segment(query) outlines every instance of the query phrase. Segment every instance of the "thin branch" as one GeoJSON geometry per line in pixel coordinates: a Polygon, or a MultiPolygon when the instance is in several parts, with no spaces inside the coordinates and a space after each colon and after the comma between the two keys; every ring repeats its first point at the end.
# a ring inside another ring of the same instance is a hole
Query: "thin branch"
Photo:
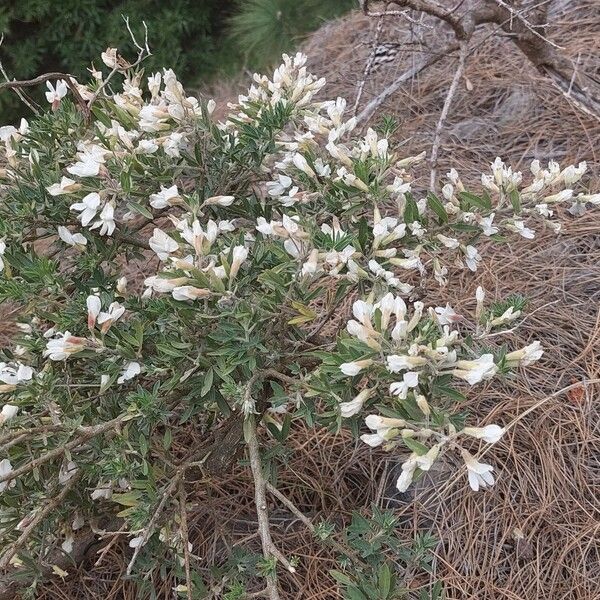
{"type": "Polygon", "coordinates": [[[193,600],[192,588],[192,584],[190,564],[189,533],[187,519],[186,496],[182,478],[179,481],[179,500],[180,522],[180,526],[183,546],[185,575],[186,580],[187,600],[193,600]]]}
{"type": "Polygon", "coordinates": [[[141,539],[135,548],[126,571],[127,576],[131,575],[134,566],[139,554],[146,543],[151,536],[167,502],[170,499],[173,492],[178,485],[183,473],[182,469],[174,475],[169,483],[162,493],[162,497],[149,522],[145,528],[141,539]]]}
{"type": "MultiPolygon", "coordinates": [[[[270,483],[266,481],[266,489],[279,500],[310,530],[313,535],[316,535],[316,529],[311,520],[298,509],[292,501],[270,483]]],[[[356,562],[363,565],[366,565],[365,561],[351,549],[347,548],[329,536],[325,541],[339,552],[349,557],[356,562]]]]}
{"type": "Polygon", "coordinates": [[[468,54],[468,42],[461,42],[457,67],[446,97],[439,119],[437,123],[433,141],[430,162],[431,166],[430,183],[430,191],[436,193],[437,166],[438,156],[441,136],[451,105],[459,83],[463,75],[465,66],[466,58],[468,54]]]}
{"type": "MultiPolygon", "coordinates": [[[[273,544],[269,526],[269,521],[267,509],[266,490],[266,483],[263,477],[259,446],[257,438],[255,418],[251,413],[248,417],[248,437],[247,442],[251,469],[254,481],[255,495],[255,501],[258,523],[258,528],[263,550],[263,556],[267,559],[273,556],[272,552],[273,544]]],[[[268,596],[270,600],[281,600],[279,593],[276,572],[266,574],[266,580],[268,596]]]]}
{"type": "Polygon", "coordinates": [[[61,505],[69,493],[78,481],[82,473],[78,471],[67,481],[59,494],[44,506],[44,508],[36,514],[23,530],[18,539],[14,542],[5,550],[0,559],[0,570],[6,569],[10,563],[11,560],[27,541],[32,533],[39,523],[55,509],[61,505]]]}
{"type": "MultiPolygon", "coordinates": [[[[519,20],[524,25],[526,29],[546,43],[557,49],[564,50],[564,47],[560,46],[543,35],[536,30],[536,26],[532,24],[524,17],[522,13],[528,11],[528,7],[518,11],[502,0],[494,0],[496,4],[508,11],[512,20],[513,18],[519,20]]],[[[537,25],[537,27],[545,27],[546,24],[542,25],[537,25]]]]}
{"type": "Polygon", "coordinates": [[[411,80],[425,69],[435,64],[459,48],[459,43],[452,43],[429,55],[410,69],[402,74],[395,80],[380,94],[369,102],[356,118],[358,123],[366,121],[372,117],[372,116],[386,100],[394,94],[407,82],[411,80]]]}
{"type": "MultiPolygon", "coordinates": [[[[380,14],[375,33],[373,40],[372,39],[373,46],[372,50],[366,62],[361,81],[359,83],[354,104],[353,106],[352,113],[355,117],[361,99],[366,81],[371,71],[376,55],[377,48],[382,30],[384,22],[383,18],[385,13],[380,14]]],[[[387,11],[387,4],[386,9],[387,11]]]]}
{"type": "Polygon", "coordinates": [[[82,427],[76,430],[80,434],[76,438],[67,443],[56,448],[20,467],[0,477],[0,483],[13,480],[25,474],[50,461],[60,457],[67,452],[74,449],[88,441],[94,437],[118,426],[126,416],[123,415],[114,419],[94,426],[82,427]]]}
{"type": "Polygon", "coordinates": [[[142,21],[145,33],[144,46],[142,46],[138,43],[136,38],[131,29],[128,17],[123,17],[128,31],[134,45],[138,50],[138,55],[136,60],[134,63],[121,66],[117,63],[111,71],[96,90],[88,102],[87,107],[90,110],[100,93],[105,89],[107,85],[116,73],[137,67],[145,59],[152,55],[148,45],[148,30],[145,21],[142,21]]]}

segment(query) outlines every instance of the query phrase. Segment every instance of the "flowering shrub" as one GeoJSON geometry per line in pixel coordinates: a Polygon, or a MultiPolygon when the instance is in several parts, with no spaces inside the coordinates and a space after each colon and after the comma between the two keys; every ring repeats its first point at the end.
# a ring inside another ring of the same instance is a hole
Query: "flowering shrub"
{"type": "MultiPolygon", "coordinates": [[[[357,135],[355,119],[345,117],[346,101],[314,99],[326,83],[307,72],[304,56],[286,57],[271,79],[259,75],[222,123],[211,117],[215,104],[188,97],[171,69],[145,78],[110,48],[101,57],[114,75],[122,75],[122,88],[114,92],[102,72],[92,70],[92,83],[75,85],[93,115],[88,122],[78,110],[64,81],[47,85],[52,111],[30,123],[0,129],[4,149],[0,209],[0,297],[21,306],[15,346],[3,349],[0,370],[2,404],[0,438],[0,533],[3,543],[0,566],[36,570],[58,546],[68,555],[76,533],[99,515],[114,514],[132,549],[129,572],[155,570],[170,556],[176,569],[186,565],[178,591],[192,598],[190,567],[195,559],[181,515],[165,509],[185,491],[185,475],[192,466],[216,474],[235,461],[237,445],[247,442],[255,481],[264,558],[294,569],[270,542],[267,519],[261,519],[265,487],[257,447],[257,423],[269,424],[258,437],[274,436],[283,444],[295,418],[335,428],[349,424],[366,444],[396,452],[403,467],[396,486],[401,493],[437,462],[456,455],[464,464],[472,490],[494,485],[493,469],[463,447],[471,437],[493,445],[506,432],[501,424],[466,423],[451,407],[471,387],[537,361],[544,353],[538,341],[514,350],[488,346],[488,337],[518,323],[525,305],[520,297],[486,305],[484,291],[478,288],[472,320],[458,314],[450,305],[429,307],[414,298],[415,286],[442,285],[459,269],[478,270],[481,241],[533,236],[541,228],[561,229],[556,216],[564,205],[575,216],[600,203],[600,195],[573,191],[587,167],[532,163],[529,177],[495,159],[476,193],[467,191],[456,170],[450,171],[439,195],[415,190],[410,170],[425,156],[401,157],[388,144],[389,126],[357,135]],[[333,340],[321,334],[330,317],[349,294],[356,298],[346,327],[333,340]],[[190,424],[208,443],[183,455],[177,435],[190,424]],[[144,283],[127,276],[129,262],[145,272],[144,283]],[[328,298],[332,307],[327,315],[314,308],[328,298]]],[[[273,563],[266,576],[269,598],[278,597],[273,563]]]]}

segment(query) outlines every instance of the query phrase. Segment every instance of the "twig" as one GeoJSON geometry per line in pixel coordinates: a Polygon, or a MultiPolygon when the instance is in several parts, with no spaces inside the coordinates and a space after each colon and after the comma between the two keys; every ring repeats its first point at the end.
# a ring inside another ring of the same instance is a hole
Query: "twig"
{"type": "MultiPolygon", "coordinates": [[[[272,555],[273,544],[270,532],[266,496],[266,484],[262,472],[262,467],[258,442],[256,432],[256,425],[254,417],[251,413],[248,417],[248,437],[247,442],[251,469],[254,481],[255,495],[255,502],[257,514],[259,535],[260,535],[264,558],[269,559],[272,555]]],[[[276,572],[266,574],[266,581],[268,596],[271,600],[280,600],[276,572]]]]}
{"type": "Polygon", "coordinates": [[[167,502],[180,480],[183,474],[182,469],[181,471],[176,472],[167,486],[164,490],[160,501],[143,533],[142,538],[135,548],[133,554],[127,567],[126,574],[130,576],[138,556],[142,548],[151,536],[154,531],[155,526],[167,502]]]}
{"type": "Polygon", "coordinates": [[[60,457],[67,452],[81,445],[92,438],[105,432],[119,425],[126,416],[121,416],[109,421],[93,426],[79,428],[78,431],[80,435],[76,438],[65,444],[60,446],[22,466],[0,477],[0,483],[15,479],[56,458],[60,457]]]}
{"type": "Polygon", "coordinates": [[[63,488],[59,494],[44,506],[44,508],[34,516],[24,529],[18,539],[14,542],[5,550],[0,559],[0,570],[7,568],[11,560],[19,550],[27,541],[33,531],[42,520],[63,502],[66,497],[78,481],[81,476],[81,471],[74,474],[65,484],[63,488]]]}
{"type": "MultiPolygon", "coordinates": [[[[278,499],[310,530],[313,535],[316,535],[316,529],[311,520],[302,513],[295,505],[292,501],[270,483],[266,481],[266,489],[278,499]]],[[[365,565],[365,561],[353,551],[351,549],[347,548],[332,538],[328,537],[325,541],[339,552],[349,557],[357,563],[365,565]]]]}
{"type": "Polygon", "coordinates": [[[512,7],[502,0],[495,0],[496,4],[497,4],[509,12],[512,18],[510,19],[515,18],[521,22],[525,27],[528,30],[546,43],[558,49],[563,50],[565,48],[557,44],[538,32],[535,28],[522,14],[523,10],[528,10],[525,9],[517,11],[512,7]]]}
{"type": "Polygon", "coordinates": [[[125,533],[127,528],[127,523],[123,523],[117,532],[112,532],[112,539],[96,553],[100,555],[94,564],[94,567],[98,567],[102,562],[105,556],[110,549],[116,544],[119,539],[119,535],[125,533]]]}
{"type": "Polygon", "coordinates": [[[437,167],[438,155],[441,137],[442,132],[455,94],[463,74],[467,55],[468,55],[468,43],[464,41],[460,44],[458,63],[452,82],[450,86],[438,121],[436,127],[433,142],[430,160],[431,167],[430,182],[430,191],[435,193],[436,189],[437,167]]]}
{"type": "Polygon", "coordinates": [[[444,58],[450,53],[459,48],[459,43],[452,43],[438,51],[429,55],[410,69],[402,74],[395,80],[380,94],[367,104],[357,117],[357,123],[369,120],[375,112],[387,99],[398,91],[405,83],[413,78],[426,68],[435,64],[444,58]]]}
{"type": "Polygon", "coordinates": [[[180,521],[180,526],[183,546],[184,558],[184,564],[186,581],[187,599],[192,600],[192,585],[190,564],[189,535],[187,519],[186,500],[185,490],[182,478],[179,481],[179,499],[180,521]]]}
{"type": "MultiPolygon", "coordinates": [[[[352,113],[355,117],[361,99],[366,81],[371,71],[376,55],[377,47],[383,27],[385,11],[379,17],[373,41],[373,48],[366,62],[361,81],[359,83],[354,104],[353,106],[352,113]]],[[[387,4],[386,9],[387,11],[387,4]]]]}
{"type": "Polygon", "coordinates": [[[131,29],[128,16],[123,18],[133,43],[138,50],[138,55],[136,61],[123,67],[117,63],[101,84],[96,90],[88,102],[87,106],[89,111],[99,95],[105,88],[115,74],[125,70],[134,68],[147,58],[152,55],[148,45],[148,30],[145,21],[142,21],[145,33],[144,45],[143,47],[138,43],[136,38],[131,29]]]}

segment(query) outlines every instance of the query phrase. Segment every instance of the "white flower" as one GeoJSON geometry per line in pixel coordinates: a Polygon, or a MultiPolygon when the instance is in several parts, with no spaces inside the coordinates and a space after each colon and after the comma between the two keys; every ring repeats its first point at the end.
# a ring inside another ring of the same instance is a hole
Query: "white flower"
{"type": "Polygon", "coordinates": [[[353,400],[346,402],[340,403],[339,405],[341,416],[345,418],[348,418],[358,413],[362,408],[365,402],[372,396],[376,389],[363,389],[353,400]]]}
{"type": "Polygon", "coordinates": [[[207,205],[217,205],[223,207],[229,207],[234,201],[236,197],[232,196],[218,195],[220,196],[214,196],[207,199],[203,202],[207,205]]]}
{"type": "Polygon", "coordinates": [[[365,359],[367,360],[355,361],[341,364],[340,369],[342,373],[348,376],[354,376],[361,372],[364,369],[369,367],[374,362],[370,359],[365,359]]]}
{"type": "Polygon", "coordinates": [[[141,367],[139,363],[134,361],[131,361],[125,366],[117,380],[117,384],[122,384],[127,381],[132,379],[136,376],[141,372],[141,367]]]}
{"type": "Polygon", "coordinates": [[[437,319],[440,325],[450,325],[460,321],[463,317],[454,311],[448,302],[445,307],[436,307],[435,312],[437,315],[437,319]]]}
{"type": "Polygon", "coordinates": [[[479,462],[467,451],[463,449],[461,453],[466,465],[468,472],[468,479],[470,487],[475,491],[477,491],[481,488],[486,488],[493,485],[495,480],[492,474],[493,468],[491,465],[479,462]]]}
{"type": "Polygon", "coordinates": [[[441,241],[444,246],[450,249],[454,249],[459,247],[459,242],[457,239],[448,237],[442,234],[438,234],[437,237],[438,240],[441,241]]]}
{"type": "Polygon", "coordinates": [[[112,302],[109,307],[107,312],[100,312],[97,320],[98,324],[102,325],[101,331],[104,333],[109,329],[111,325],[119,319],[125,312],[125,308],[118,302],[112,302]]]}
{"type": "Polygon", "coordinates": [[[540,359],[544,352],[539,341],[534,341],[533,343],[519,350],[507,354],[505,358],[506,362],[509,366],[527,366],[532,364],[540,359]]]}
{"type": "Polygon", "coordinates": [[[527,239],[533,239],[535,236],[535,232],[531,229],[526,227],[522,220],[513,220],[513,223],[507,223],[506,226],[509,229],[517,233],[523,237],[527,239]]]}
{"type": "Polygon", "coordinates": [[[114,219],[114,208],[113,204],[109,201],[103,208],[99,216],[99,219],[89,228],[91,229],[100,228],[99,234],[102,236],[105,235],[111,236],[114,231],[116,227],[114,219]]]}
{"type": "MultiPolygon", "coordinates": [[[[0,461],[0,477],[4,477],[9,475],[13,470],[12,465],[8,459],[4,459],[0,461]]],[[[4,491],[5,489],[14,487],[16,485],[16,481],[14,479],[0,482],[0,493],[4,491]]]]}
{"type": "Polygon", "coordinates": [[[101,301],[99,297],[95,295],[89,295],[86,300],[86,305],[88,310],[88,314],[87,323],[89,329],[93,329],[95,326],[97,318],[101,311],[101,301]]]}
{"type": "Polygon", "coordinates": [[[248,256],[248,249],[243,246],[234,246],[232,254],[232,263],[229,275],[229,280],[232,281],[236,276],[241,266],[248,256]]]}
{"type": "Polygon", "coordinates": [[[50,81],[46,81],[46,86],[48,90],[45,94],[47,100],[52,106],[53,110],[56,110],[62,99],[67,94],[68,90],[68,86],[66,81],[61,79],[56,81],[56,87],[54,87],[50,81]]]}
{"type": "Polygon", "coordinates": [[[269,195],[275,197],[285,194],[286,190],[292,186],[292,180],[289,176],[282,174],[278,174],[278,181],[271,181],[266,184],[267,190],[269,195]]]}
{"type": "Polygon", "coordinates": [[[295,153],[292,158],[292,161],[295,167],[311,177],[316,177],[314,170],[310,167],[307,161],[304,156],[298,153],[295,153]]]}
{"type": "Polygon", "coordinates": [[[466,264],[469,269],[474,272],[477,270],[479,261],[481,260],[481,257],[477,250],[474,246],[468,245],[464,250],[466,264]]]}
{"type": "Polygon", "coordinates": [[[92,154],[86,153],[82,155],[81,159],[66,169],[71,174],[81,177],[89,177],[98,176],[101,167],[101,163],[98,159],[98,157],[92,154]]]}
{"type": "Polygon", "coordinates": [[[57,196],[65,194],[73,193],[81,189],[82,185],[65,176],[63,176],[60,183],[56,183],[46,188],[48,192],[51,196],[57,196]]]}
{"type": "Polygon", "coordinates": [[[406,421],[401,419],[381,417],[380,415],[371,414],[365,418],[365,424],[376,433],[370,434],[365,434],[361,435],[361,440],[368,445],[372,447],[379,446],[396,435],[399,429],[406,426],[406,421]]]}
{"type": "Polygon", "coordinates": [[[150,205],[156,209],[163,209],[176,204],[181,199],[176,185],[166,188],[161,185],[160,192],[150,195],[150,205]]]}
{"type": "Polygon", "coordinates": [[[157,151],[159,147],[154,140],[143,139],[139,141],[137,148],[137,152],[141,154],[152,154],[157,151]]]}
{"type": "Polygon", "coordinates": [[[201,299],[209,297],[211,293],[210,290],[199,288],[193,286],[186,285],[172,288],[172,296],[175,300],[180,301],[184,301],[201,299]]]}
{"type": "Polygon", "coordinates": [[[155,228],[152,236],[149,241],[150,248],[155,252],[161,261],[165,261],[171,253],[176,252],[179,248],[179,244],[167,234],[160,229],[155,228]]]}
{"type": "Polygon", "coordinates": [[[490,327],[496,327],[515,320],[521,315],[521,311],[517,310],[515,312],[514,307],[510,306],[504,313],[498,317],[493,319],[489,323],[490,327]]]}
{"type": "Polygon", "coordinates": [[[391,393],[400,397],[400,399],[406,399],[409,389],[414,388],[418,386],[418,372],[413,372],[409,371],[403,375],[403,382],[395,382],[390,384],[390,393],[391,393]]]}
{"type": "Polygon", "coordinates": [[[491,379],[497,372],[498,368],[494,362],[494,358],[492,354],[484,354],[476,360],[460,360],[455,364],[456,368],[452,371],[452,375],[466,381],[471,385],[475,385],[483,380],[491,379]]]}
{"type": "Polygon", "coordinates": [[[31,380],[34,372],[32,368],[17,362],[15,366],[0,362],[0,381],[9,386],[14,386],[31,380]]]}
{"type": "Polygon", "coordinates": [[[106,66],[112,69],[117,68],[117,48],[113,48],[109,47],[105,51],[101,53],[101,59],[106,66]]]}
{"type": "Polygon", "coordinates": [[[67,244],[71,246],[85,246],[87,243],[87,239],[80,233],[72,234],[67,228],[63,226],[58,226],[58,234],[61,240],[67,244]]]}
{"type": "Polygon", "coordinates": [[[387,358],[387,370],[392,373],[397,373],[403,370],[408,370],[427,364],[427,359],[423,357],[404,355],[389,355],[387,358]]]}
{"type": "Polygon", "coordinates": [[[68,330],[63,333],[58,333],[56,338],[48,341],[44,353],[44,357],[48,357],[54,361],[66,360],[70,355],[80,352],[86,348],[87,340],[83,338],[72,336],[68,330]]]}
{"type": "Polygon", "coordinates": [[[496,234],[499,230],[498,228],[492,225],[495,215],[496,214],[492,213],[487,217],[481,217],[479,220],[479,224],[481,227],[484,235],[489,236],[496,234]]]}
{"type": "Polygon", "coordinates": [[[83,226],[87,226],[93,219],[96,215],[101,201],[98,193],[93,192],[86,195],[79,203],[73,203],[69,209],[81,212],[78,218],[83,226]]]}
{"type": "Polygon", "coordinates": [[[550,210],[547,203],[542,203],[540,204],[535,205],[535,210],[542,216],[549,217],[553,215],[554,211],[550,210]]]}
{"type": "Polygon", "coordinates": [[[0,412],[0,424],[7,422],[16,416],[19,410],[19,407],[14,405],[8,404],[4,404],[0,412]]]}
{"type": "Polygon", "coordinates": [[[125,294],[127,289],[127,284],[128,282],[126,277],[122,276],[117,280],[116,285],[116,289],[119,294],[125,294]]]}
{"type": "Polygon", "coordinates": [[[189,279],[185,277],[175,278],[171,278],[156,276],[152,276],[144,279],[144,285],[159,293],[167,293],[171,292],[176,288],[189,282],[189,279]]]}
{"type": "Polygon", "coordinates": [[[313,249],[310,253],[308,259],[303,263],[302,268],[301,274],[304,276],[309,275],[313,275],[319,270],[318,255],[318,249],[313,249]]]}
{"type": "Polygon", "coordinates": [[[413,453],[409,459],[402,464],[402,470],[401,474],[398,478],[396,483],[396,487],[399,492],[403,493],[407,491],[411,484],[417,467],[416,460],[416,454],[413,453]]]}
{"type": "Polygon", "coordinates": [[[4,239],[0,239],[0,273],[4,268],[4,261],[2,257],[4,256],[6,249],[6,244],[4,239]]]}
{"type": "Polygon", "coordinates": [[[465,427],[462,431],[463,434],[479,439],[483,439],[486,443],[497,443],[507,430],[495,424],[494,424],[493,424],[482,427],[465,427]]]}

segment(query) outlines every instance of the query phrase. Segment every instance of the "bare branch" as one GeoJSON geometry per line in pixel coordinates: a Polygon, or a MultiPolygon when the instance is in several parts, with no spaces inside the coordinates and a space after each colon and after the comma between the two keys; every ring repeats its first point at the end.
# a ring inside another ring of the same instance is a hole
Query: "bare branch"
{"type": "Polygon", "coordinates": [[[8,546],[0,559],[0,570],[7,568],[11,560],[19,550],[27,541],[32,533],[39,523],[55,509],[60,506],[68,494],[78,481],[81,476],[81,471],[74,474],[65,484],[60,493],[45,505],[43,509],[37,513],[26,526],[17,540],[8,546]]]}
{"type": "Polygon", "coordinates": [[[429,55],[401,75],[394,81],[380,94],[369,102],[357,117],[357,123],[367,121],[384,102],[402,88],[404,84],[411,80],[425,69],[435,64],[459,48],[459,43],[452,43],[447,46],[439,49],[429,55]]]}
{"type": "Polygon", "coordinates": [[[94,426],[82,427],[76,430],[79,434],[76,438],[67,443],[56,448],[20,467],[0,477],[0,483],[13,480],[25,474],[50,461],[63,456],[67,452],[80,446],[94,437],[115,428],[119,426],[126,416],[123,415],[114,419],[94,426]]]}
{"type": "Polygon", "coordinates": [[[431,166],[430,183],[430,190],[435,193],[436,189],[438,155],[442,132],[447,118],[452,101],[464,72],[465,64],[468,53],[468,43],[463,41],[461,44],[459,53],[458,64],[444,103],[439,119],[437,123],[433,141],[430,162],[431,166]]]}

